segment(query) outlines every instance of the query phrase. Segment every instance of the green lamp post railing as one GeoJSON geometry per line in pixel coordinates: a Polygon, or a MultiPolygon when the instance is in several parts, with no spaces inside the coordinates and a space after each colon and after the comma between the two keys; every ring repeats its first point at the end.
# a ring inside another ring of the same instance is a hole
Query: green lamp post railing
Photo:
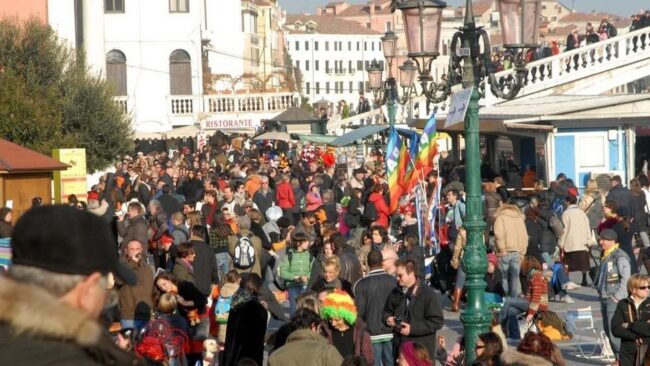
{"type": "MultiPolygon", "coordinates": [[[[483,234],[485,226],[481,199],[479,99],[486,94],[486,82],[491,92],[499,98],[512,99],[518,94],[525,81],[525,50],[537,47],[538,25],[541,8],[541,0],[496,0],[500,18],[504,47],[515,55],[515,77],[497,80],[495,76],[495,68],[491,62],[491,47],[487,32],[475,23],[471,0],[466,0],[466,11],[463,26],[452,36],[448,72],[441,82],[434,82],[431,73],[431,64],[439,55],[442,15],[446,3],[439,0],[393,0],[392,9],[402,12],[408,50],[408,58],[414,61],[419,75],[418,80],[423,94],[431,103],[440,103],[450,96],[453,85],[461,83],[463,88],[473,88],[464,122],[464,130],[466,161],[466,200],[467,214],[463,224],[467,232],[467,243],[461,263],[466,275],[467,300],[466,307],[460,317],[465,329],[465,352],[467,364],[475,359],[475,345],[478,334],[489,331],[492,315],[484,300],[485,285],[484,278],[487,268],[486,250],[483,234]]],[[[413,82],[409,87],[407,79],[404,86],[409,88],[405,98],[414,93],[413,82]]],[[[389,78],[384,89],[396,83],[389,78]]],[[[415,69],[412,62],[404,67],[415,69]]],[[[390,111],[391,99],[387,99],[387,105],[390,111]]]]}

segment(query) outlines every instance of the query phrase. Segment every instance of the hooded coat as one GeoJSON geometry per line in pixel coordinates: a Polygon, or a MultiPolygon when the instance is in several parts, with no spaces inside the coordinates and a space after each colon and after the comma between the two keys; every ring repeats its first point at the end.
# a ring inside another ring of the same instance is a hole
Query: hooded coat
{"type": "Polygon", "coordinates": [[[269,366],[301,366],[305,365],[316,366],[338,366],[342,364],[343,359],[338,351],[334,346],[330,345],[324,337],[319,334],[308,329],[300,329],[291,333],[287,339],[287,343],[271,354],[268,362],[269,366]]]}
{"type": "Polygon", "coordinates": [[[98,322],[85,312],[74,308],[62,302],[56,297],[40,287],[16,281],[4,275],[0,280],[0,365],[77,365],[81,366],[112,365],[145,365],[144,360],[136,358],[135,354],[124,351],[118,348],[98,322]]]}
{"type": "Polygon", "coordinates": [[[497,250],[501,252],[518,252],[522,255],[525,255],[528,247],[528,235],[526,229],[523,215],[516,205],[508,204],[503,204],[497,211],[494,226],[494,232],[497,250]]]}

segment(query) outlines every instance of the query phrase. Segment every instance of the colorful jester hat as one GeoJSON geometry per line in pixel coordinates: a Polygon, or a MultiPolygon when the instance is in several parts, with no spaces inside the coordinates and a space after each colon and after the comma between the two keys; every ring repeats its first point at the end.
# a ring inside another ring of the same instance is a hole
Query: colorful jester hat
{"type": "Polygon", "coordinates": [[[327,295],[321,308],[321,316],[325,321],[329,321],[334,318],[337,319],[342,319],[349,325],[354,325],[357,317],[357,310],[354,301],[349,294],[344,291],[338,289],[327,295]]]}

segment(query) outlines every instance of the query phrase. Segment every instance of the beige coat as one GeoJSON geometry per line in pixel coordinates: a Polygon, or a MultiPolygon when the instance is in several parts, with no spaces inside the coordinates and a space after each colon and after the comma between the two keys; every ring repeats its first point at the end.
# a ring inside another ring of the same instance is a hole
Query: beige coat
{"type": "Polygon", "coordinates": [[[464,251],[464,247],[466,243],[466,231],[464,227],[461,227],[458,231],[458,233],[455,244],[453,254],[451,261],[451,265],[454,269],[458,269],[464,251]]]}
{"type": "Polygon", "coordinates": [[[329,344],[327,340],[319,334],[308,329],[299,329],[290,334],[285,345],[276,350],[269,358],[268,366],[301,366],[305,365],[314,366],[338,366],[342,364],[343,359],[337,349],[333,346],[329,344]]]}
{"type": "Polygon", "coordinates": [[[526,254],[528,243],[528,236],[525,225],[524,216],[516,205],[508,204],[503,204],[495,213],[494,232],[496,243],[496,247],[499,252],[518,252],[522,255],[526,254]]]}
{"type": "Polygon", "coordinates": [[[566,252],[587,251],[591,238],[591,231],[588,217],[584,211],[575,205],[572,205],[567,208],[562,215],[562,222],[564,226],[563,234],[560,238],[559,243],[560,247],[566,252]]]}

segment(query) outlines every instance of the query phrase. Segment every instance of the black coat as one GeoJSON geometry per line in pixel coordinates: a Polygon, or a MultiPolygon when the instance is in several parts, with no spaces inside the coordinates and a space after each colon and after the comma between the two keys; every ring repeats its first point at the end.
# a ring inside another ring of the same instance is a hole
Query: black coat
{"type": "Polygon", "coordinates": [[[633,198],[631,193],[628,189],[624,187],[619,184],[615,187],[610,189],[606,197],[606,200],[610,201],[610,200],[615,202],[619,208],[624,207],[630,210],[632,203],[633,198]]]}
{"type": "Polygon", "coordinates": [[[358,316],[366,322],[368,331],[371,335],[392,334],[392,329],[385,324],[383,320],[383,314],[384,306],[389,295],[396,286],[396,281],[394,277],[380,269],[371,271],[367,276],[359,280],[354,286],[353,291],[355,295],[355,303],[357,307],[358,316]]]}
{"type": "Polygon", "coordinates": [[[616,308],[611,324],[612,334],[620,339],[621,343],[619,357],[620,366],[634,366],[637,351],[636,340],[643,339],[645,344],[650,341],[650,311],[650,299],[647,299],[640,304],[637,310],[629,297],[618,302],[616,308]]]}
{"type": "Polygon", "coordinates": [[[538,259],[543,264],[543,259],[541,255],[542,237],[542,224],[538,221],[533,221],[527,218],[525,221],[525,225],[528,236],[528,245],[526,253],[526,256],[532,256],[538,259]]]}
{"type": "Polygon", "coordinates": [[[263,364],[264,342],[267,326],[267,311],[255,297],[235,306],[230,311],[227,326],[223,365],[226,366],[236,366],[241,359],[246,357],[255,360],[259,366],[263,364]]]}
{"type": "Polygon", "coordinates": [[[169,218],[172,214],[176,212],[182,212],[182,206],[179,201],[179,200],[170,194],[163,194],[158,197],[158,201],[160,202],[162,209],[169,218]]]}
{"type": "Polygon", "coordinates": [[[195,276],[195,286],[201,293],[207,297],[211,292],[211,285],[219,283],[217,264],[213,249],[208,246],[204,241],[198,240],[189,240],[195,250],[196,256],[193,263],[193,267],[195,276]]]}
{"type": "Polygon", "coordinates": [[[276,195],[275,191],[269,188],[269,191],[264,195],[260,189],[253,196],[252,200],[257,206],[260,212],[265,216],[268,209],[272,206],[275,201],[276,195]]]}
{"type": "Polygon", "coordinates": [[[436,332],[442,327],[444,320],[443,313],[437,295],[432,288],[423,283],[419,283],[417,290],[415,295],[403,293],[401,286],[394,288],[386,301],[383,313],[383,319],[385,323],[388,317],[399,317],[411,326],[411,334],[408,336],[404,336],[394,333],[393,343],[398,350],[402,342],[410,340],[421,344],[426,347],[429,355],[435,355],[436,345],[436,332]]]}

